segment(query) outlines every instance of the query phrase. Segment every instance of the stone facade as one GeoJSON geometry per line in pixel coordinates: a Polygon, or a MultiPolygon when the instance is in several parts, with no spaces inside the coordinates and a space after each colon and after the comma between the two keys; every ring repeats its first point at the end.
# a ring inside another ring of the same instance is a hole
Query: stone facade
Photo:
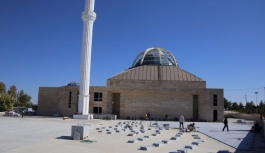
{"type": "Polygon", "coordinates": [[[204,121],[214,121],[213,113],[213,109],[217,111],[217,120],[220,121],[223,119],[223,89],[205,89],[206,81],[196,82],[192,82],[192,81],[184,83],[180,81],[149,81],[113,80],[109,79],[107,87],[108,87],[108,100],[112,100],[112,93],[120,93],[119,110],[118,117],[124,119],[128,116],[131,117],[144,117],[145,113],[149,112],[153,118],[158,118],[165,117],[166,114],[172,118],[178,117],[183,114],[186,119],[192,119],[204,121]],[[196,108],[194,108],[193,95],[198,95],[198,103],[196,108]],[[214,106],[213,101],[213,95],[217,95],[217,106],[214,106]],[[197,115],[194,114],[194,109],[198,110],[197,111],[197,115]],[[193,88],[189,87],[193,86],[193,88]]]}
{"type": "MultiPolygon", "coordinates": [[[[112,114],[116,114],[120,119],[124,119],[127,117],[144,117],[146,113],[150,113],[152,118],[164,118],[166,114],[172,119],[177,118],[181,115],[188,119],[203,121],[222,121],[223,117],[223,108],[224,104],[223,93],[223,89],[210,89],[206,88],[206,81],[178,67],[172,66],[148,66],[144,65],[126,70],[108,79],[106,87],[90,86],[90,92],[89,113],[95,113],[112,114]],[[102,101],[95,101],[94,93],[102,93],[102,101]]],[[[67,116],[72,116],[77,110],[79,86],[64,86],[62,87],[39,87],[38,115],[52,115],[58,113],[67,116]],[[71,91],[71,106],[69,109],[69,94],[71,91]]]]}
{"type": "MultiPolygon", "coordinates": [[[[145,117],[145,113],[150,113],[152,119],[164,119],[166,115],[173,119],[179,118],[182,114],[187,120],[204,121],[223,121],[223,115],[224,100],[223,95],[223,89],[210,89],[206,88],[206,81],[185,70],[180,68],[174,56],[168,51],[162,48],[155,47],[153,48],[149,48],[139,54],[133,62],[132,67],[108,79],[106,87],[90,86],[89,95],[89,113],[106,114],[115,114],[120,119],[145,117]]],[[[77,113],[79,92],[79,88],[77,83],[71,83],[66,86],[60,87],[39,87],[38,115],[47,115],[60,114],[64,116],[71,116],[75,113],[77,113]]],[[[83,85],[89,85],[87,84],[82,84],[81,89],[83,85]]],[[[83,93],[82,92],[80,96],[81,98],[83,93]]]]}
{"type": "MultiPolygon", "coordinates": [[[[38,115],[52,116],[52,115],[56,114],[60,114],[64,116],[71,116],[75,113],[77,112],[78,104],[78,98],[79,86],[63,86],[61,87],[39,87],[38,108],[38,115]],[[70,96],[70,91],[71,93],[71,99],[70,96]]],[[[92,86],[94,87],[90,87],[90,105],[89,112],[93,112],[93,108],[96,107],[101,107],[103,112],[105,113],[107,108],[107,104],[106,102],[107,98],[106,94],[107,92],[106,87],[96,86],[92,86]],[[94,101],[94,93],[97,92],[103,93],[102,100],[103,101],[94,101]]]]}

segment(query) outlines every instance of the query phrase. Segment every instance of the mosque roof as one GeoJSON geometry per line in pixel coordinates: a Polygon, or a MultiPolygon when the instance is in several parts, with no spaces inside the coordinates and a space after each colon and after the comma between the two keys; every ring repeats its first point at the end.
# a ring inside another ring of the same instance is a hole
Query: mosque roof
{"type": "Polygon", "coordinates": [[[132,67],[108,79],[115,80],[161,80],[182,81],[204,81],[204,80],[180,68],[179,69],[179,65],[176,60],[172,53],[162,48],[159,48],[155,47],[153,48],[149,48],[142,52],[137,56],[133,62],[132,67]]]}
{"type": "Polygon", "coordinates": [[[142,65],[144,66],[139,66],[128,69],[114,76],[108,79],[112,80],[159,80],[178,81],[204,81],[204,80],[180,68],[176,66],[166,66],[148,65],[142,65]]]}

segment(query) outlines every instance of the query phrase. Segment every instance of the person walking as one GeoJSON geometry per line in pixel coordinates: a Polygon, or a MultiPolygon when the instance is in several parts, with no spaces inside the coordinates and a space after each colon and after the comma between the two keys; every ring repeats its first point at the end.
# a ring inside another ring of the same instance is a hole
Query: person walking
{"type": "Polygon", "coordinates": [[[22,118],[24,117],[25,110],[23,108],[21,112],[22,118]]]}
{"type": "Polygon", "coordinates": [[[180,124],[179,128],[181,129],[181,124],[183,129],[184,129],[184,125],[185,119],[183,115],[181,115],[179,119],[180,124]]]}
{"type": "Polygon", "coordinates": [[[226,127],[228,132],[229,130],[228,125],[228,121],[226,116],[223,122],[224,124],[223,130],[222,130],[223,132],[226,127]]]}

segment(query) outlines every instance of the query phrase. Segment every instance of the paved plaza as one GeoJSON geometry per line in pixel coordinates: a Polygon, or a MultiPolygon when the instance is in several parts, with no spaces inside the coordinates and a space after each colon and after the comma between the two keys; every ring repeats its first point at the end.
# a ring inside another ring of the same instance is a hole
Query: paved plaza
{"type": "MultiPolygon", "coordinates": [[[[129,122],[125,120],[113,120],[109,121],[103,120],[83,120],[71,119],[63,120],[62,118],[40,117],[27,117],[23,118],[17,117],[5,117],[0,113],[0,153],[11,152],[24,153],[28,152],[49,153],[73,152],[114,153],[120,152],[124,153],[141,152],[146,152],[140,149],[141,146],[152,145],[154,143],[169,139],[179,133],[179,129],[164,130],[158,135],[133,143],[128,143],[129,140],[135,140],[138,138],[144,138],[144,136],[152,136],[158,128],[156,125],[152,126],[154,122],[146,121],[142,123],[146,128],[150,128],[150,130],[146,129],[146,132],[137,134],[133,136],[127,136],[131,131],[129,130],[121,133],[113,132],[109,134],[105,131],[99,132],[98,128],[112,129],[119,123],[129,122]],[[84,123],[91,123],[88,140],[84,142],[71,140],[71,126],[74,125],[83,124],[84,123]]],[[[195,126],[199,132],[184,132],[181,137],[168,143],[158,147],[153,147],[147,152],[158,153],[169,153],[185,147],[187,145],[191,145],[193,142],[198,141],[193,135],[198,135],[204,142],[188,152],[191,153],[215,153],[219,150],[229,150],[230,152],[243,153],[252,153],[255,149],[255,134],[249,131],[251,127],[251,121],[247,121],[247,124],[238,124],[235,119],[229,119],[229,132],[222,132],[223,124],[221,123],[195,122],[195,126]]],[[[159,126],[165,124],[170,124],[170,126],[178,126],[179,122],[157,122],[159,126]]],[[[139,130],[140,125],[134,129],[139,130]]],[[[134,121],[135,123],[139,124],[139,121],[134,121]]],[[[190,124],[187,121],[185,125],[190,124]]]]}

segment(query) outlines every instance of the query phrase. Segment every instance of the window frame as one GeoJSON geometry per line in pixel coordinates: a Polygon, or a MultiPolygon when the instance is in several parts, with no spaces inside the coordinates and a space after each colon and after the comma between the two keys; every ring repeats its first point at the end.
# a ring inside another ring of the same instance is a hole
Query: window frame
{"type": "Polygon", "coordinates": [[[94,102],[101,102],[103,99],[103,93],[101,92],[94,92],[94,102]]]}
{"type": "Polygon", "coordinates": [[[71,108],[72,94],[71,90],[70,92],[69,90],[68,99],[68,108],[71,108]]]}
{"type": "Polygon", "coordinates": [[[102,107],[93,107],[93,113],[96,114],[102,114],[102,107]],[[95,108],[97,111],[98,112],[95,112],[95,108]]]}
{"type": "Polygon", "coordinates": [[[217,94],[213,94],[213,106],[218,106],[218,95],[217,94]]]}

